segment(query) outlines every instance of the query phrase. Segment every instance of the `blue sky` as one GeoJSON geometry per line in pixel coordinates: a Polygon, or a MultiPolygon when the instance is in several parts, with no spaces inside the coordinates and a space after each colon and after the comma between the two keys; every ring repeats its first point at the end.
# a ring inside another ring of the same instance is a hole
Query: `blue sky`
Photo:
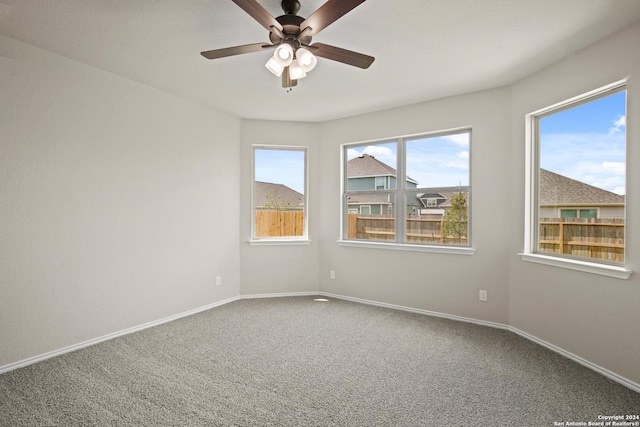
{"type": "MultiPolygon", "coordinates": [[[[540,167],[557,173],[619,194],[625,194],[626,92],[620,92],[540,119],[540,167]]],[[[419,182],[419,187],[450,187],[469,185],[469,158],[470,146],[468,132],[446,136],[411,139],[407,141],[407,171],[409,176],[419,182]]],[[[255,154],[255,180],[284,184],[300,193],[304,193],[304,152],[297,150],[270,150],[256,149],[255,154]]],[[[366,153],[395,168],[397,147],[395,142],[373,144],[349,148],[347,152],[348,160],[366,153]]]]}
{"type": "Polygon", "coordinates": [[[577,180],[620,194],[625,194],[625,145],[626,123],[626,92],[620,92],[540,119],[540,167],[577,180]]]}
{"type": "Polygon", "coordinates": [[[304,151],[298,150],[262,149],[256,149],[254,153],[255,169],[255,180],[258,181],[283,184],[304,195],[304,151]]]}
{"type": "MultiPolygon", "coordinates": [[[[469,185],[469,141],[470,133],[464,133],[435,137],[426,137],[411,139],[406,142],[407,175],[418,182],[418,187],[452,187],[469,185]]],[[[348,149],[347,154],[348,160],[365,153],[370,155],[396,169],[396,143],[383,143],[373,145],[357,147],[348,149]]]]}

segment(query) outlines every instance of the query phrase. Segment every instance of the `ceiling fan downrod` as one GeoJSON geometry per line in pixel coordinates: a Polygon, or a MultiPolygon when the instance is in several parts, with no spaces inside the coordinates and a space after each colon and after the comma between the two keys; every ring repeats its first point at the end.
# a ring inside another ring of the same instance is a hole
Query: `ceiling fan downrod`
{"type": "Polygon", "coordinates": [[[298,0],[282,0],[281,3],[281,7],[285,14],[288,15],[297,15],[298,12],[300,8],[300,4],[298,0]]]}

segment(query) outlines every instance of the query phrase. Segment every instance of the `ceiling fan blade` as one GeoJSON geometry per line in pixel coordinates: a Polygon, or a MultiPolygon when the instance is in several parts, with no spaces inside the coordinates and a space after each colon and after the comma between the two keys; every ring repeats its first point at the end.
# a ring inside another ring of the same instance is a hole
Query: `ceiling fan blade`
{"type": "Polygon", "coordinates": [[[325,3],[311,15],[300,24],[300,29],[304,31],[308,27],[312,28],[305,33],[310,36],[312,36],[316,34],[362,3],[366,0],[329,0],[325,3]]]}
{"type": "Polygon", "coordinates": [[[236,4],[252,17],[266,29],[271,32],[273,27],[282,32],[283,28],[279,22],[262,6],[255,0],[231,0],[236,4]]]}
{"type": "Polygon", "coordinates": [[[278,46],[262,43],[255,43],[251,44],[226,48],[207,51],[201,52],[201,55],[208,59],[214,59],[237,55],[255,52],[270,48],[278,46]]]}
{"type": "Polygon", "coordinates": [[[322,43],[315,43],[309,46],[318,49],[314,51],[314,55],[321,57],[346,64],[365,69],[369,67],[374,62],[375,58],[371,56],[351,51],[322,43]]]}

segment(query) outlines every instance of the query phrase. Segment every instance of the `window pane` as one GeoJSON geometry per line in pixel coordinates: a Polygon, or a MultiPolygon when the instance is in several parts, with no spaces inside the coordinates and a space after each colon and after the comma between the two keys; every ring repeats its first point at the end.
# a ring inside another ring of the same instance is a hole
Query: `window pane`
{"type": "Polygon", "coordinates": [[[408,194],[407,201],[406,242],[411,243],[459,245],[468,246],[468,192],[440,192],[437,199],[433,198],[434,194],[408,194]],[[428,207],[415,209],[415,199],[422,200],[422,204],[428,207]],[[438,206],[430,207],[428,201],[437,200],[438,206]]]}
{"type": "Polygon", "coordinates": [[[580,212],[580,218],[597,218],[597,210],[595,209],[581,209],[580,212]]]}
{"type": "Polygon", "coordinates": [[[396,189],[397,154],[397,144],[394,142],[388,142],[363,146],[350,147],[346,150],[347,162],[346,166],[347,172],[347,191],[365,191],[391,189],[396,189]]]}
{"type": "Polygon", "coordinates": [[[343,238],[348,239],[390,241],[398,244],[451,245],[470,246],[469,236],[470,164],[469,158],[471,130],[419,136],[403,137],[379,143],[344,145],[344,161],[343,238]]]}
{"type": "Polygon", "coordinates": [[[539,251],[617,263],[624,263],[624,226],[626,169],[626,91],[620,91],[613,94],[588,101],[538,118],[539,152],[538,191],[539,251]],[[586,206],[579,209],[574,206],[586,206]]]}
{"type": "Polygon", "coordinates": [[[370,193],[362,194],[348,193],[346,202],[348,207],[347,229],[346,234],[348,239],[352,239],[378,241],[395,241],[395,197],[392,193],[380,194],[370,193]]]}
{"type": "Polygon", "coordinates": [[[421,137],[407,140],[406,145],[406,170],[407,188],[423,188],[454,187],[469,186],[469,165],[470,143],[470,132],[466,132],[440,136],[421,137]]]}
{"type": "Polygon", "coordinates": [[[254,213],[254,238],[260,238],[302,237],[306,235],[305,224],[305,161],[306,149],[254,148],[254,178],[253,199],[254,213]]]}

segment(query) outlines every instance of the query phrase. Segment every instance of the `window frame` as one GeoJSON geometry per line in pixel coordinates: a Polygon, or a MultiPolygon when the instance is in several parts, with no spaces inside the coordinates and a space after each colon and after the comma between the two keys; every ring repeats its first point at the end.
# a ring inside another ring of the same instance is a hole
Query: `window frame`
{"type": "MultiPolygon", "coordinates": [[[[618,81],[546,107],[525,115],[525,192],[524,251],[519,254],[523,261],[536,263],[611,277],[621,279],[628,279],[632,272],[628,267],[628,229],[625,223],[625,260],[623,264],[615,264],[584,258],[572,257],[568,255],[556,254],[539,251],[539,219],[538,180],[540,167],[539,160],[540,150],[538,126],[540,118],[591,102],[604,97],[623,91],[628,91],[627,79],[618,81]]],[[[628,204],[625,200],[625,218],[628,218],[626,214],[628,204]]],[[[625,144],[625,149],[628,154],[628,144],[625,144]]],[[[624,177],[628,184],[628,174],[624,177]]],[[[624,157],[627,165],[628,155],[624,157]]]]}
{"type": "Polygon", "coordinates": [[[251,149],[251,210],[250,219],[251,223],[249,245],[306,245],[310,244],[309,231],[309,197],[308,193],[309,185],[309,146],[282,145],[252,144],[251,149]],[[303,198],[304,230],[302,236],[263,237],[256,237],[255,214],[256,210],[255,203],[256,161],[256,150],[293,151],[300,151],[304,153],[304,189],[303,198]]]}
{"type": "Polygon", "coordinates": [[[337,242],[339,246],[349,246],[354,247],[408,251],[454,254],[459,255],[475,255],[475,249],[472,244],[472,207],[471,203],[472,185],[472,141],[473,129],[471,125],[462,127],[364,141],[344,143],[340,145],[341,174],[340,179],[340,236],[337,242]],[[441,191],[445,190],[454,191],[458,189],[468,193],[467,230],[467,245],[431,244],[406,243],[406,203],[407,196],[434,190],[441,191]],[[413,139],[442,137],[462,133],[469,133],[469,184],[462,187],[440,187],[406,188],[406,142],[413,139]],[[348,148],[387,143],[396,143],[396,186],[383,190],[361,191],[348,190],[348,180],[346,168],[348,159],[346,155],[348,148]],[[396,236],[403,236],[395,241],[386,241],[347,239],[348,192],[366,195],[373,194],[380,196],[392,195],[393,200],[392,204],[396,221],[396,236]],[[405,217],[405,221],[397,221],[401,216],[405,217]]]}

